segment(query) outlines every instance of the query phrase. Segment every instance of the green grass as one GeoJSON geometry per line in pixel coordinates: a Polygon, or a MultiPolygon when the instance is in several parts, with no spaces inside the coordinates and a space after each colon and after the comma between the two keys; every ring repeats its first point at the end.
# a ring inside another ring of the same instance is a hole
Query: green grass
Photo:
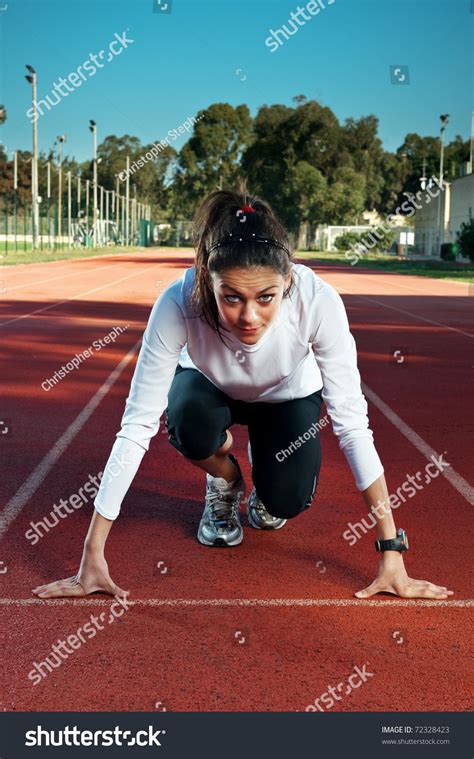
{"type": "Polygon", "coordinates": [[[393,256],[379,255],[368,255],[360,259],[353,267],[343,253],[332,252],[326,253],[319,251],[297,251],[294,257],[304,260],[311,260],[317,263],[324,263],[349,265],[351,269],[366,268],[390,272],[465,282],[474,282],[474,264],[461,264],[442,261],[407,261],[396,260],[393,256]]]}

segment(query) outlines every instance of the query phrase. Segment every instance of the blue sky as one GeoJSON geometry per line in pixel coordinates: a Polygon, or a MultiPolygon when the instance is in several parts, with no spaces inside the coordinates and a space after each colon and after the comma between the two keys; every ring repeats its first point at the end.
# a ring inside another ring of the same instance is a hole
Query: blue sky
{"type": "MultiPolygon", "coordinates": [[[[396,150],[407,132],[438,134],[440,113],[450,113],[447,141],[458,134],[468,138],[473,104],[473,68],[474,14],[471,0],[335,0],[308,21],[273,54],[265,44],[270,29],[276,30],[286,23],[299,2],[288,0],[172,0],[171,13],[153,12],[153,0],[7,0],[0,0],[0,9],[1,57],[0,100],[7,106],[8,120],[0,130],[0,137],[8,150],[30,149],[32,128],[26,112],[31,105],[31,88],[24,79],[26,62],[34,66],[38,75],[38,98],[51,92],[54,82],[76,70],[92,54],[107,48],[117,32],[135,41],[38,120],[39,149],[47,151],[58,134],[68,133],[66,153],[81,161],[91,156],[91,136],[87,126],[90,117],[97,122],[99,144],[108,133],[137,135],[143,143],[158,140],[199,110],[214,102],[247,103],[254,115],[261,104],[284,103],[292,106],[292,96],[302,93],[330,107],[342,123],[349,115],[356,118],[373,113],[379,117],[379,133],[386,149],[396,150]],[[409,66],[409,85],[390,83],[390,66],[409,66]]],[[[188,137],[184,135],[171,144],[178,150],[188,137]]]]}

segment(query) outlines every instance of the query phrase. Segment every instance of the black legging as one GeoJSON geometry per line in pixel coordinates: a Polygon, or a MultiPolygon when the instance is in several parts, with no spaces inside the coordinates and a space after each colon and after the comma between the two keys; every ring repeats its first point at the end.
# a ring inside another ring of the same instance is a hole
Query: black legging
{"type": "Polygon", "coordinates": [[[319,419],[322,399],[320,390],[306,397],[277,403],[259,402],[251,403],[232,399],[214,385],[199,371],[178,366],[169,392],[166,424],[170,443],[185,457],[192,460],[200,460],[211,456],[227,440],[226,430],[233,424],[248,425],[252,454],[252,478],[258,495],[267,510],[275,517],[288,518],[294,517],[310,506],[318,482],[321,460],[320,435],[315,426],[319,419]],[[299,439],[300,443],[297,448],[295,442],[299,439]],[[311,425],[313,432],[308,434],[311,425]]]}

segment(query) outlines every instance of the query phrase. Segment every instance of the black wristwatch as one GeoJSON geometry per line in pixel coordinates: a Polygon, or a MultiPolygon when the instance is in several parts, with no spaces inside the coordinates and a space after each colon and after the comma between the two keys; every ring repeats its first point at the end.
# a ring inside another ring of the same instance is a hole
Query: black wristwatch
{"type": "Polygon", "coordinates": [[[409,547],[407,534],[403,528],[399,528],[397,531],[397,537],[393,539],[383,540],[376,540],[375,543],[376,550],[381,552],[391,550],[402,552],[407,551],[409,547]]]}

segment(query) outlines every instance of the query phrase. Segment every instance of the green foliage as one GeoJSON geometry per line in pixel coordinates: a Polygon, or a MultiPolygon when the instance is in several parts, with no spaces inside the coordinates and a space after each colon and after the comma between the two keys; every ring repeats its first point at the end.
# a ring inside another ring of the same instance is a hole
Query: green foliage
{"type": "Polygon", "coordinates": [[[393,229],[382,227],[374,227],[377,231],[376,239],[378,239],[378,242],[374,250],[389,250],[392,246],[394,242],[396,237],[396,233],[393,229]]]}
{"type": "Polygon", "coordinates": [[[314,101],[306,101],[299,95],[296,109],[280,105],[264,106],[259,110],[254,123],[254,140],[242,157],[242,169],[253,191],[269,199],[283,223],[294,232],[302,222],[308,221],[312,224],[323,223],[327,218],[326,203],[333,167],[340,165],[340,150],[341,130],[336,117],[331,110],[314,101]]]}
{"type": "MultiPolygon", "coordinates": [[[[433,176],[439,176],[440,162],[440,137],[422,137],[415,133],[407,134],[403,143],[398,149],[394,157],[400,164],[401,174],[395,186],[398,190],[394,205],[400,204],[404,199],[403,192],[416,194],[420,187],[420,179],[423,175],[428,179],[433,176]]],[[[444,146],[444,179],[449,181],[458,176],[461,165],[469,160],[469,141],[463,141],[461,135],[456,135],[452,141],[444,146]]]]}
{"type": "Polygon", "coordinates": [[[365,208],[366,188],[366,179],[363,174],[356,172],[352,167],[342,167],[335,170],[333,174],[332,182],[330,186],[326,203],[326,218],[331,219],[328,223],[337,225],[352,224],[357,224],[359,215],[361,215],[365,208]]]}
{"type": "MultiPolygon", "coordinates": [[[[143,159],[143,165],[139,166],[138,161],[144,157],[154,144],[142,145],[139,139],[127,134],[122,137],[117,137],[113,135],[107,136],[98,148],[98,183],[110,189],[116,189],[117,178],[119,178],[119,190],[121,194],[125,194],[125,181],[121,181],[119,175],[126,170],[128,155],[132,172],[129,177],[130,193],[131,198],[136,193],[137,198],[151,205],[155,216],[159,214],[162,219],[165,214],[161,212],[166,208],[169,191],[166,187],[166,176],[172,161],[176,159],[177,153],[171,146],[167,145],[151,160],[143,159]]],[[[92,162],[86,162],[83,166],[83,177],[92,180],[93,172],[92,162]]],[[[159,147],[159,137],[154,141],[159,147]]]]}
{"type": "MultiPolygon", "coordinates": [[[[301,224],[357,225],[364,210],[376,210],[384,217],[405,201],[404,193],[417,193],[423,171],[427,178],[439,173],[440,137],[424,137],[409,132],[395,154],[384,150],[378,132],[378,119],[373,113],[356,119],[348,117],[342,125],[331,109],[301,94],[294,97],[292,107],[282,104],[262,105],[253,118],[246,105],[233,106],[227,103],[215,103],[195,115],[197,119],[189,138],[177,152],[171,145],[164,147],[154,159],[146,161],[130,175],[130,195],[151,206],[153,218],[161,221],[193,218],[197,203],[207,194],[218,188],[235,187],[240,178],[246,178],[249,189],[267,199],[289,231],[296,232],[301,224]]],[[[107,189],[115,189],[118,175],[126,169],[128,156],[131,166],[149,151],[152,145],[142,145],[137,137],[127,134],[122,136],[108,135],[98,147],[98,182],[107,189]]],[[[469,159],[469,144],[457,135],[445,148],[445,179],[450,179],[457,175],[460,165],[469,159]]],[[[31,202],[31,152],[18,152],[19,202],[31,202]]],[[[46,160],[51,161],[51,193],[56,198],[58,182],[57,155],[50,154],[39,156],[39,189],[42,196],[46,195],[46,160]]],[[[13,164],[0,146],[0,189],[9,204],[12,199],[13,164]]],[[[63,162],[64,190],[67,172],[92,181],[93,167],[91,159],[80,164],[65,155],[63,162]]],[[[388,248],[391,244],[385,238],[377,242],[377,247],[388,248]]],[[[0,105],[0,125],[6,117],[6,109],[0,105]]],[[[125,181],[120,181],[120,193],[125,194],[125,181]]]]}
{"type": "Polygon", "coordinates": [[[294,215],[291,221],[292,228],[298,223],[307,223],[315,224],[322,223],[324,219],[324,204],[327,191],[327,183],[321,171],[306,161],[299,161],[289,170],[288,189],[291,200],[289,200],[290,212],[294,215]]]}
{"type": "Polygon", "coordinates": [[[365,199],[364,207],[368,209],[380,209],[383,188],[385,184],[385,178],[382,171],[384,153],[381,140],[377,135],[378,127],[378,120],[375,116],[371,115],[355,120],[351,118],[347,119],[342,131],[342,148],[344,159],[344,166],[350,167],[365,178],[365,187],[364,191],[365,199]]]}
{"type": "Polygon", "coordinates": [[[463,256],[468,258],[472,261],[474,261],[474,219],[471,218],[468,223],[463,223],[457,237],[457,244],[463,256]]]}
{"type": "Polygon", "coordinates": [[[355,246],[359,242],[361,237],[360,233],[353,231],[348,231],[339,235],[334,241],[334,247],[339,251],[343,251],[349,250],[355,246]]]}
{"type": "MultiPolygon", "coordinates": [[[[17,202],[20,207],[24,204],[31,203],[31,162],[32,154],[26,151],[18,151],[17,160],[17,177],[18,181],[17,196],[17,202]]],[[[14,202],[15,194],[13,189],[14,169],[14,160],[7,160],[6,151],[0,158],[0,195],[3,206],[7,205],[11,207],[14,202]]]]}
{"type": "Polygon", "coordinates": [[[234,186],[241,175],[240,164],[243,152],[252,139],[252,120],[247,105],[234,107],[226,103],[217,103],[198,113],[193,133],[179,153],[173,185],[172,204],[174,214],[180,218],[192,218],[196,204],[206,195],[218,188],[234,186]]]}
{"type": "Polygon", "coordinates": [[[335,239],[334,244],[337,250],[341,251],[354,250],[362,255],[369,251],[372,253],[390,249],[395,239],[395,234],[394,230],[379,226],[374,226],[373,228],[360,233],[353,231],[348,231],[340,235],[335,239]]]}

